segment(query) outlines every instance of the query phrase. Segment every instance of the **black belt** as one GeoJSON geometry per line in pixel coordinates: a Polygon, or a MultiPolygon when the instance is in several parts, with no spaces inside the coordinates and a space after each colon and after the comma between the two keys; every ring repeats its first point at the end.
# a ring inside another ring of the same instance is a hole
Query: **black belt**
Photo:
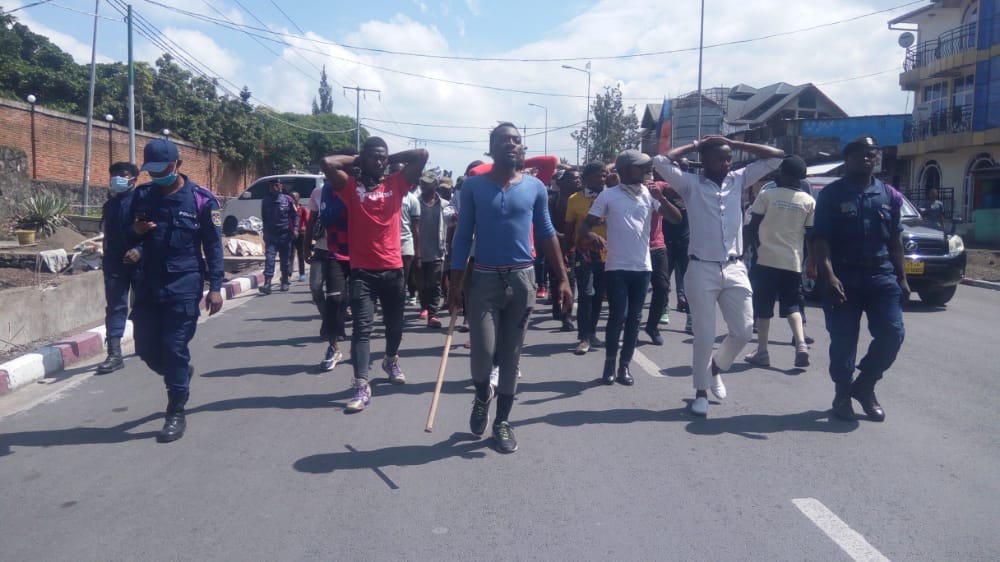
{"type": "Polygon", "coordinates": [[[694,255],[689,255],[689,259],[695,261],[702,261],[712,263],[722,263],[742,261],[743,260],[742,256],[730,256],[725,260],[705,260],[701,259],[694,255]]]}

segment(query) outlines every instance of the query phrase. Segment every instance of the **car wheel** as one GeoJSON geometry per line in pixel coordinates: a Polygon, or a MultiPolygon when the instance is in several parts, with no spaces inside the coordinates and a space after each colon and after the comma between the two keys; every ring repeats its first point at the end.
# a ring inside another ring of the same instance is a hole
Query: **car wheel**
{"type": "Polygon", "coordinates": [[[952,299],[956,292],[958,286],[952,286],[930,290],[920,291],[919,295],[922,302],[928,305],[935,306],[941,306],[946,304],[952,299]]]}
{"type": "Polygon", "coordinates": [[[224,221],[222,227],[222,231],[224,236],[231,236],[235,235],[238,225],[238,219],[234,216],[227,216],[224,221]]]}

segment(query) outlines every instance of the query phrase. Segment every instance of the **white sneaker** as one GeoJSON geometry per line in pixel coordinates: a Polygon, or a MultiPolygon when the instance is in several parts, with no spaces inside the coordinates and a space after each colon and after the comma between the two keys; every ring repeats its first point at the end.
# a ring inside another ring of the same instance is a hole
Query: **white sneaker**
{"type": "Polygon", "coordinates": [[[726,399],[727,395],[727,391],[721,375],[715,375],[712,380],[711,389],[712,393],[720,400],[726,399]]]}
{"type": "Polygon", "coordinates": [[[490,375],[489,379],[490,381],[490,385],[495,388],[498,386],[499,374],[499,366],[493,366],[490,375]]]}
{"type": "Polygon", "coordinates": [[[697,397],[691,404],[690,409],[692,414],[699,416],[706,416],[707,414],[709,403],[707,397],[697,397]]]}

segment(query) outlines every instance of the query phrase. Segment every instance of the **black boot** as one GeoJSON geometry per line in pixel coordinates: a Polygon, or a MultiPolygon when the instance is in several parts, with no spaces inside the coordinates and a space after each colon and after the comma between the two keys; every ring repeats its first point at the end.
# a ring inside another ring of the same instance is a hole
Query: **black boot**
{"type": "Polygon", "coordinates": [[[121,349],[121,338],[117,337],[109,337],[107,340],[107,359],[96,367],[96,374],[106,374],[123,368],[124,366],[121,349]]]}
{"type": "Polygon", "coordinates": [[[606,358],[605,361],[602,377],[604,384],[609,385],[613,385],[615,381],[616,375],[615,370],[616,362],[615,358],[606,358]]]}
{"type": "Polygon", "coordinates": [[[617,376],[617,381],[621,384],[626,386],[630,386],[634,385],[634,379],[630,372],[628,364],[623,364],[619,366],[617,376]]]}
{"type": "Polygon", "coordinates": [[[270,277],[265,278],[264,285],[258,288],[260,294],[266,295],[270,295],[271,291],[272,281],[270,277]]]}
{"type": "Polygon", "coordinates": [[[872,376],[861,373],[851,386],[851,396],[855,399],[859,401],[865,413],[871,421],[880,422],[884,421],[885,417],[885,412],[877,400],[874,390],[877,380],[872,376]]]}
{"type": "Polygon", "coordinates": [[[285,292],[289,290],[290,287],[289,278],[283,275],[281,278],[280,287],[280,291],[285,292]]]}
{"type": "Polygon", "coordinates": [[[851,399],[851,385],[844,383],[837,383],[835,386],[835,396],[832,405],[832,415],[840,419],[847,421],[856,421],[855,414],[853,410],[851,399]]]}
{"type": "Polygon", "coordinates": [[[166,412],[164,425],[156,440],[161,443],[168,443],[182,438],[186,428],[185,413],[184,407],[189,397],[189,392],[173,391],[168,391],[168,403],[166,412]]]}

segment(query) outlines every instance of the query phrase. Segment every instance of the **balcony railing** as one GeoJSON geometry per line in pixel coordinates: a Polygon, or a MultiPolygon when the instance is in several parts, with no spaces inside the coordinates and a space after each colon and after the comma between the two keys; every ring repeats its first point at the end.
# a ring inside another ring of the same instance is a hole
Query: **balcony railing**
{"type": "Polygon", "coordinates": [[[937,60],[976,48],[977,23],[973,22],[958,27],[941,34],[938,38],[911,46],[907,50],[903,70],[908,71],[926,66],[937,60]]]}
{"type": "Polygon", "coordinates": [[[904,142],[911,142],[924,140],[941,135],[964,132],[972,130],[972,106],[962,106],[934,112],[925,118],[919,119],[912,117],[904,121],[903,136],[904,142]]]}

